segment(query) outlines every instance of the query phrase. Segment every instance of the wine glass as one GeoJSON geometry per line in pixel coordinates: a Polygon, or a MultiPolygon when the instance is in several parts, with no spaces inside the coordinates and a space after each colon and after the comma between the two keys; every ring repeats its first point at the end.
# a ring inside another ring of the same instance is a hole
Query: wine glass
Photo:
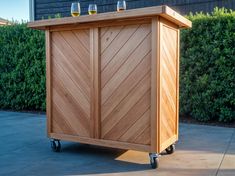
{"type": "Polygon", "coordinates": [[[89,4],[88,11],[89,15],[97,14],[97,5],[95,4],[89,4]]]}
{"type": "Polygon", "coordinates": [[[80,16],[80,11],[81,13],[80,7],[80,3],[78,2],[74,2],[76,3],[72,3],[71,6],[71,14],[73,17],[80,16]]]}
{"type": "Polygon", "coordinates": [[[117,4],[117,11],[120,12],[126,10],[126,1],[124,0],[120,1],[118,1],[117,4]]]}

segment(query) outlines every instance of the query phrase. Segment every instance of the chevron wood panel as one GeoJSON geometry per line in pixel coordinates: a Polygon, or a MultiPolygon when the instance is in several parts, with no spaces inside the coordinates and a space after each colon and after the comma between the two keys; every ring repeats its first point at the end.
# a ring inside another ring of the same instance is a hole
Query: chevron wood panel
{"type": "Polygon", "coordinates": [[[160,98],[161,96],[160,103],[160,144],[162,145],[174,136],[176,135],[177,131],[177,88],[178,71],[177,73],[178,67],[178,32],[177,28],[173,25],[162,19],[161,24],[161,57],[160,64],[161,68],[160,77],[160,98]]]}
{"type": "Polygon", "coordinates": [[[191,22],[165,5],[137,10],[129,10],[124,13],[116,13],[98,14],[94,16],[85,16],[77,18],[52,19],[29,23],[29,27],[46,31],[46,50],[47,104],[47,128],[48,138],[71,141],[110,147],[160,153],[178,140],[178,121],[179,73],[179,28],[191,28],[191,22]]]}
{"type": "Polygon", "coordinates": [[[100,36],[101,44],[100,48],[101,52],[100,56],[101,58],[101,138],[111,140],[141,144],[150,145],[150,111],[151,67],[151,24],[138,24],[136,25],[132,25],[112,27],[101,28],[100,36]]]}
{"type": "Polygon", "coordinates": [[[71,31],[52,32],[51,39],[51,49],[52,67],[51,65],[52,75],[51,77],[52,81],[52,132],[56,133],[88,137],[90,136],[90,101],[91,95],[90,89],[91,85],[90,52],[90,43],[89,30],[69,30],[71,31]]]}

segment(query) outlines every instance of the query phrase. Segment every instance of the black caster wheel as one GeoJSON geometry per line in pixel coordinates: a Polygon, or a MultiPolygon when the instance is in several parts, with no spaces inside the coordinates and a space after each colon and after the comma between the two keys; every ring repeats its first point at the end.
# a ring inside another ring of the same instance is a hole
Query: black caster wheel
{"type": "Polygon", "coordinates": [[[59,140],[54,140],[56,139],[52,140],[51,141],[51,147],[52,151],[56,152],[60,152],[61,150],[61,144],[59,140]]]}
{"type": "Polygon", "coordinates": [[[158,155],[154,153],[151,153],[149,154],[150,158],[150,164],[153,170],[154,169],[155,169],[159,167],[159,160],[158,155]]]}
{"type": "Polygon", "coordinates": [[[171,145],[167,148],[165,150],[167,154],[171,154],[174,153],[175,149],[175,145],[173,144],[171,145]]]}

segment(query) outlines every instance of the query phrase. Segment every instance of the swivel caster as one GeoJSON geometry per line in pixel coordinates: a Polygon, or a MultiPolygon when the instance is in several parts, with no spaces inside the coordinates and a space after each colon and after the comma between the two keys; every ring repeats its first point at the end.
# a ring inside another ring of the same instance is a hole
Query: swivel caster
{"type": "Polygon", "coordinates": [[[175,149],[175,144],[170,145],[168,148],[165,149],[165,150],[167,154],[171,154],[174,153],[175,149]]]}
{"type": "Polygon", "coordinates": [[[61,150],[61,144],[59,140],[53,139],[51,141],[51,147],[52,151],[56,152],[60,152],[61,150]]]}
{"type": "Polygon", "coordinates": [[[154,153],[149,153],[151,167],[154,169],[158,168],[159,164],[159,161],[158,154],[154,153]]]}

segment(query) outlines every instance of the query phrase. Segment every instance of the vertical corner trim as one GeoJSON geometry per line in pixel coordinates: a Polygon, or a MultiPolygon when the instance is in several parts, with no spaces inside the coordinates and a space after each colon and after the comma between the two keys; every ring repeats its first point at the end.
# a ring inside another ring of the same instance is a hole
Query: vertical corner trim
{"type": "Polygon", "coordinates": [[[151,28],[152,34],[152,38],[151,45],[152,49],[151,58],[151,151],[159,153],[159,142],[160,138],[159,131],[160,131],[159,126],[159,117],[160,119],[159,112],[159,108],[160,102],[159,104],[160,98],[159,100],[160,83],[159,79],[160,73],[160,65],[159,67],[160,61],[160,33],[160,26],[159,17],[157,16],[152,18],[151,28]]]}
{"type": "Polygon", "coordinates": [[[47,131],[48,137],[52,132],[52,111],[51,113],[52,107],[52,90],[51,73],[51,40],[51,34],[49,30],[46,30],[45,34],[46,40],[45,39],[46,45],[46,93],[46,106],[47,124],[47,131]]]}
{"type": "Polygon", "coordinates": [[[90,53],[91,73],[92,74],[91,77],[92,77],[91,82],[91,122],[90,128],[91,132],[91,137],[94,138],[99,139],[101,135],[100,126],[101,111],[100,103],[101,99],[100,90],[100,48],[99,32],[99,28],[90,28],[90,53]]]}

